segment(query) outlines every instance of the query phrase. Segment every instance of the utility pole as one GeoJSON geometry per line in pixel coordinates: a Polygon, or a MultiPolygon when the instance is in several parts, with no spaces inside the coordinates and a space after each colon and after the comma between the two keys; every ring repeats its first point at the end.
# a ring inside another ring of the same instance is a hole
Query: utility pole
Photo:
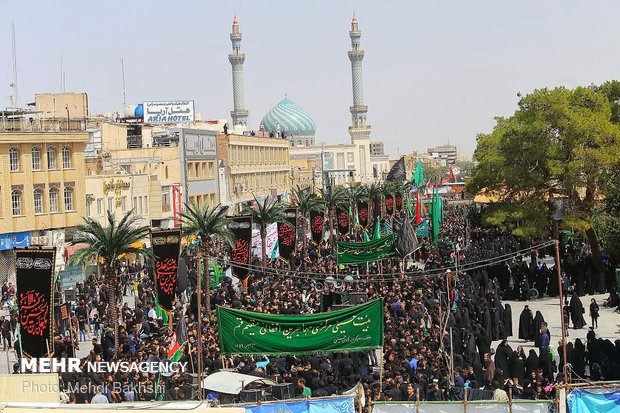
{"type": "Polygon", "coordinates": [[[15,26],[14,22],[11,23],[12,35],[12,54],[13,76],[13,81],[11,85],[13,89],[12,103],[15,108],[19,108],[18,85],[17,68],[16,41],[15,26]]]}
{"type": "Polygon", "coordinates": [[[566,330],[564,312],[564,308],[562,286],[562,281],[560,263],[559,240],[555,239],[556,263],[557,275],[559,291],[560,306],[562,334],[562,340],[563,362],[564,385],[566,385],[568,381],[567,373],[566,346],[566,330]]]}
{"type": "Polygon", "coordinates": [[[123,103],[123,108],[126,107],[126,95],[125,80],[124,65],[124,61],[122,57],[120,60],[121,65],[122,77],[122,83],[123,103]]]}

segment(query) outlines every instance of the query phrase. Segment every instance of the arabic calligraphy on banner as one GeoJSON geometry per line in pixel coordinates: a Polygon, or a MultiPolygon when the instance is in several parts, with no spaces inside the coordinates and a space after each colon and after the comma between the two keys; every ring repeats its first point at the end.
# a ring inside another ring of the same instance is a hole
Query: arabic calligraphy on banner
{"type": "Polygon", "coordinates": [[[175,123],[192,122],[195,120],[194,107],[194,100],[185,100],[183,101],[151,101],[143,103],[144,113],[144,123],[175,123]]]}
{"type": "Polygon", "coordinates": [[[16,280],[18,295],[17,299],[22,349],[25,357],[48,357],[48,343],[53,343],[53,313],[52,309],[53,301],[53,265],[55,257],[55,249],[32,250],[26,249],[15,249],[16,280]]]}
{"type": "Polygon", "coordinates": [[[218,306],[217,310],[220,347],[223,354],[261,354],[268,355],[309,354],[332,351],[354,351],[381,347],[383,343],[383,300],[374,300],[367,303],[332,312],[308,315],[273,315],[237,310],[218,306]]]}
{"type": "MultiPolygon", "coordinates": [[[[268,257],[273,257],[274,250],[277,246],[278,236],[278,227],[277,223],[273,223],[266,227],[266,253],[268,257]]],[[[252,254],[257,257],[262,257],[262,241],[259,230],[252,230],[252,254]]]]}
{"type": "Polygon", "coordinates": [[[151,236],[151,241],[153,248],[153,252],[156,257],[154,264],[154,269],[156,284],[156,289],[159,305],[164,309],[169,311],[173,310],[176,298],[176,292],[178,268],[178,261],[180,248],[181,234],[181,230],[177,227],[176,229],[157,231],[152,231],[151,236]]]}

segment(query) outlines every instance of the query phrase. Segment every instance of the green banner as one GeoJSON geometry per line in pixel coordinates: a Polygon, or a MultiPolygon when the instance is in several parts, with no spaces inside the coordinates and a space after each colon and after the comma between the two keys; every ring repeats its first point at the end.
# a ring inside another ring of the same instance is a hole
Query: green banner
{"type": "Polygon", "coordinates": [[[394,234],[389,235],[389,236],[368,242],[360,243],[356,243],[336,242],[337,264],[352,264],[377,261],[391,257],[395,253],[394,244],[394,234]]]}
{"type": "Polygon", "coordinates": [[[336,311],[309,315],[272,315],[232,309],[217,306],[219,344],[222,354],[300,355],[324,352],[356,351],[365,349],[380,348],[383,344],[383,301],[379,299],[367,303],[336,311]]]}

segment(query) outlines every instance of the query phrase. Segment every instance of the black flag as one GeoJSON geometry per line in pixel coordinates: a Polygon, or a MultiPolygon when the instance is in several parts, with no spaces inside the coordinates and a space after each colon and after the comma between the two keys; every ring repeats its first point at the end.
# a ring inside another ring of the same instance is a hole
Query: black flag
{"type": "Polygon", "coordinates": [[[235,237],[235,241],[231,253],[231,261],[242,266],[232,266],[232,273],[243,281],[248,275],[251,256],[252,228],[252,220],[250,216],[237,216],[232,218],[232,222],[228,226],[230,230],[235,237]]]}
{"type": "Polygon", "coordinates": [[[322,241],[324,226],[324,215],[322,212],[314,211],[310,211],[310,227],[313,243],[318,246],[322,241]]]}
{"type": "Polygon", "coordinates": [[[337,207],[336,212],[336,219],[338,231],[341,235],[346,235],[349,231],[349,226],[350,218],[348,212],[343,208],[337,207]]]}
{"type": "Polygon", "coordinates": [[[406,169],[404,159],[402,156],[399,161],[396,162],[389,172],[386,178],[386,181],[406,181],[406,169]]]}
{"type": "Polygon", "coordinates": [[[15,253],[17,300],[22,351],[27,358],[44,358],[53,356],[53,300],[54,290],[53,285],[54,279],[53,274],[55,266],[55,248],[38,250],[15,249],[15,253]]]}
{"type": "Polygon", "coordinates": [[[161,308],[169,312],[174,310],[174,306],[176,299],[176,294],[178,277],[179,257],[181,237],[181,228],[156,231],[151,231],[151,242],[155,256],[154,267],[156,290],[158,301],[161,308]]]}
{"type": "Polygon", "coordinates": [[[295,251],[296,243],[297,220],[296,215],[296,208],[292,207],[285,210],[286,222],[278,222],[277,226],[278,232],[278,239],[279,253],[281,258],[287,261],[290,259],[291,254],[295,251]]]}
{"type": "Polygon", "coordinates": [[[364,201],[357,202],[358,216],[359,223],[363,228],[367,228],[369,221],[369,219],[368,202],[364,201]]]}

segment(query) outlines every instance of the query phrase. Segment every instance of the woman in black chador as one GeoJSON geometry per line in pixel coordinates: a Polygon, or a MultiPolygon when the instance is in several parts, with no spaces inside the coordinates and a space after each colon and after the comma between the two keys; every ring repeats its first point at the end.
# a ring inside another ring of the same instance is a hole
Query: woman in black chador
{"type": "Polygon", "coordinates": [[[533,318],[532,313],[527,304],[520,315],[519,322],[519,333],[518,338],[523,340],[530,341],[533,339],[532,332],[533,318]]]}
{"type": "Polygon", "coordinates": [[[574,291],[569,304],[571,318],[573,322],[574,329],[580,329],[587,324],[583,315],[585,312],[583,305],[576,291],[574,291]]]}

